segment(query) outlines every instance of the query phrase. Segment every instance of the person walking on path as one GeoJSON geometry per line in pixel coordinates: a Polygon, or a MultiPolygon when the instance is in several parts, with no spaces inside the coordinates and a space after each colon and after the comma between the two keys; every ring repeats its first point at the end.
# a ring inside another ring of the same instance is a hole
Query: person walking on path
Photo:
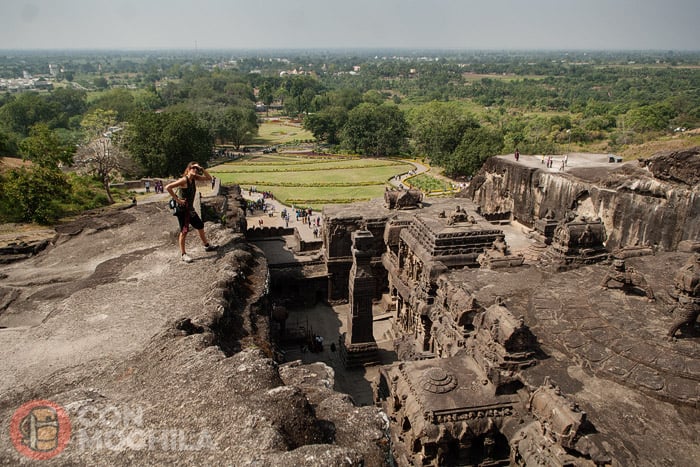
{"type": "Polygon", "coordinates": [[[192,259],[186,252],[185,243],[187,234],[190,228],[190,225],[196,229],[203,244],[206,251],[212,251],[217,248],[210,244],[205,235],[203,222],[197,213],[194,208],[194,202],[196,191],[196,185],[197,181],[211,181],[211,175],[196,162],[193,161],[188,164],[181,178],[167,185],[165,188],[178,205],[176,215],[178,219],[180,229],[179,238],[178,238],[182,262],[191,263],[192,259]]]}

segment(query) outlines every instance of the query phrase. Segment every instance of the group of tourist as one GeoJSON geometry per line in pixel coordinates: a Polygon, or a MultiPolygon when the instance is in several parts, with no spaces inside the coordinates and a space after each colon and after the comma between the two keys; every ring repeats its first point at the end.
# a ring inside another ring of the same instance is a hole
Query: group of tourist
{"type": "MultiPolygon", "coordinates": [[[[554,158],[550,155],[545,156],[544,154],[540,156],[541,158],[541,163],[546,165],[547,168],[552,168],[554,163],[554,158]]],[[[561,159],[561,163],[559,167],[559,171],[564,171],[568,164],[568,154],[564,154],[563,158],[561,159]]],[[[519,150],[516,148],[514,155],[515,161],[519,161],[520,155],[519,150]]]]}
{"type": "MultiPolygon", "coordinates": [[[[164,192],[164,188],[163,183],[161,180],[154,180],[153,185],[154,191],[156,194],[164,192]]],[[[147,179],[144,183],[145,192],[150,194],[151,188],[151,181],[147,179]]]]}
{"type": "MultiPolygon", "coordinates": [[[[547,168],[552,168],[554,163],[554,159],[551,155],[545,156],[546,155],[541,155],[541,163],[546,165],[547,168]]],[[[561,163],[558,170],[562,171],[567,167],[568,163],[568,154],[565,154],[561,160],[561,163]]]]}

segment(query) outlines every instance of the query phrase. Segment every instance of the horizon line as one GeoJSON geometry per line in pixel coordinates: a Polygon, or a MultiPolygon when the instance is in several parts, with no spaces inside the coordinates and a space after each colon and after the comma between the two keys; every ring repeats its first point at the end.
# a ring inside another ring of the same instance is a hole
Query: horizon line
{"type": "Polygon", "coordinates": [[[631,48],[585,48],[581,47],[561,48],[530,48],[526,47],[496,48],[436,47],[378,46],[336,46],[332,47],[213,47],[205,48],[197,47],[193,48],[173,47],[145,47],[139,48],[121,47],[45,48],[0,48],[0,52],[100,52],[111,51],[134,52],[169,51],[202,53],[200,52],[214,52],[269,51],[387,51],[440,52],[444,51],[457,52],[629,52],[700,53],[700,49],[644,48],[637,49],[631,48]]]}

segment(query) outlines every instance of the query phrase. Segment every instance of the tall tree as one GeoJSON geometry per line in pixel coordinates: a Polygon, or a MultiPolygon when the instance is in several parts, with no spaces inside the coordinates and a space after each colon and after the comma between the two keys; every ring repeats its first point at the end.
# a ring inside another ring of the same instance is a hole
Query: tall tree
{"type": "Polygon", "coordinates": [[[224,109],[219,109],[207,115],[215,136],[223,143],[230,143],[234,145],[237,150],[241,145],[249,143],[253,137],[257,135],[258,127],[257,117],[253,108],[228,106],[224,109]]]}
{"type": "Polygon", "coordinates": [[[463,112],[456,104],[433,101],[417,108],[410,114],[411,132],[412,138],[418,152],[427,156],[431,162],[437,165],[443,164],[451,155],[459,145],[466,130],[479,127],[478,123],[474,117],[463,112]]]}
{"type": "Polygon", "coordinates": [[[90,108],[93,109],[113,110],[117,113],[116,117],[118,121],[127,121],[131,113],[135,111],[137,107],[134,96],[126,89],[120,88],[116,88],[106,92],[90,104],[90,108]]]}
{"type": "Polygon", "coordinates": [[[348,118],[348,112],[344,107],[336,106],[332,106],[324,108],[318,112],[305,116],[303,124],[304,128],[310,131],[318,141],[325,141],[330,144],[335,145],[340,142],[339,135],[348,118]]]}
{"type": "Polygon", "coordinates": [[[272,83],[268,79],[259,86],[258,96],[260,100],[265,105],[266,109],[266,114],[269,115],[269,108],[274,100],[274,88],[272,83]]]}
{"type": "Polygon", "coordinates": [[[143,168],[146,174],[153,176],[167,175],[165,167],[165,154],[162,147],[161,139],[163,123],[164,118],[158,113],[145,111],[133,115],[127,126],[124,141],[125,146],[135,160],[139,162],[143,168]]]}
{"type": "Polygon", "coordinates": [[[70,88],[59,88],[54,90],[48,95],[47,100],[48,104],[53,110],[54,116],[48,124],[52,127],[58,127],[69,128],[74,117],[80,116],[87,110],[87,92],[70,88]]]}
{"type": "Polygon", "coordinates": [[[402,111],[396,106],[392,104],[377,105],[369,103],[362,103],[348,112],[348,119],[341,132],[342,144],[349,149],[361,154],[373,156],[379,156],[396,155],[405,149],[407,143],[408,125],[402,111]]]}
{"type": "Polygon", "coordinates": [[[75,150],[74,146],[69,143],[65,142],[57,135],[56,131],[52,130],[44,123],[38,123],[31,128],[30,135],[19,143],[20,154],[25,158],[39,165],[46,167],[55,168],[62,164],[71,164],[75,150]]]}
{"type": "Polygon", "coordinates": [[[125,139],[125,146],[136,160],[140,162],[149,176],[174,176],[180,174],[187,164],[192,160],[204,165],[211,155],[213,146],[213,138],[206,123],[191,112],[180,110],[180,111],[157,113],[139,113],[131,121],[125,139]]]}
{"type": "Polygon", "coordinates": [[[482,127],[468,129],[465,132],[459,145],[443,166],[447,174],[455,176],[458,175],[472,175],[478,171],[486,160],[491,156],[499,154],[503,148],[503,137],[500,131],[482,127]]]}

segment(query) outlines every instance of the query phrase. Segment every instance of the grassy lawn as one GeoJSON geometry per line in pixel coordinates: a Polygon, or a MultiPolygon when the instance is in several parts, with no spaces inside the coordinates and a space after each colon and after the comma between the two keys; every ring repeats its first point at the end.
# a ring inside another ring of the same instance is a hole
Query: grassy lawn
{"type": "Polygon", "coordinates": [[[325,204],[333,204],[367,200],[382,197],[388,180],[395,175],[411,170],[414,166],[399,161],[361,158],[304,156],[299,155],[289,156],[277,154],[246,158],[214,167],[210,171],[214,176],[219,177],[224,184],[238,184],[245,189],[252,185],[256,186],[258,191],[271,191],[279,201],[288,205],[307,206],[318,210],[325,204]]]}
{"type": "Polygon", "coordinates": [[[258,135],[253,144],[260,145],[275,145],[298,141],[310,141],[314,140],[312,133],[302,128],[300,124],[293,123],[282,120],[277,120],[273,121],[265,121],[260,125],[258,135]]]}
{"type": "Polygon", "coordinates": [[[426,174],[421,174],[410,178],[406,181],[411,187],[417,188],[424,192],[447,192],[452,190],[452,184],[446,181],[426,174]]]}

